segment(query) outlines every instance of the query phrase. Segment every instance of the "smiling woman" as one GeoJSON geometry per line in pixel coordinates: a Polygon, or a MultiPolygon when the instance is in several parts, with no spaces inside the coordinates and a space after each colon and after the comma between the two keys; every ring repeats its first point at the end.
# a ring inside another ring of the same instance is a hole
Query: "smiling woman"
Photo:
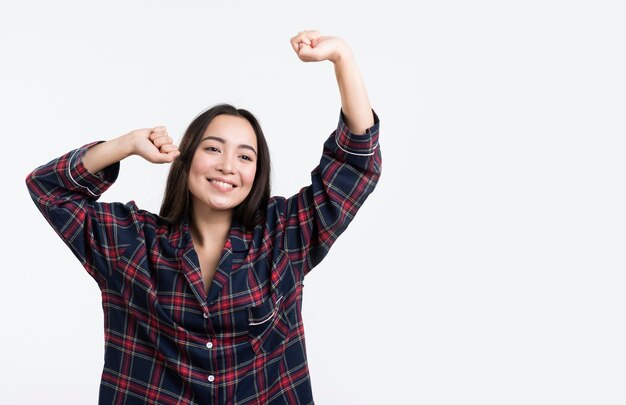
{"type": "Polygon", "coordinates": [[[173,163],[166,187],[166,191],[160,215],[174,223],[178,222],[177,218],[188,218],[195,249],[199,257],[205,293],[208,293],[233,216],[249,229],[262,222],[265,216],[261,207],[266,206],[270,193],[270,157],[264,135],[254,116],[245,110],[228,105],[218,105],[206,111],[194,120],[183,138],[180,151],[181,155],[173,163]],[[223,223],[219,233],[212,230],[218,221],[223,223]]]}
{"type": "Polygon", "coordinates": [[[379,120],[372,110],[350,47],[340,38],[323,36],[317,31],[303,31],[290,39],[293,49],[301,60],[333,62],[342,102],[338,126],[325,141],[320,164],[312,171],[310,184],[291,197],[270,196],[270,158],[265,136],[252,113],[225,104],[212,107],[194,119],[177,147],[164,127],[140,129],[106,142],[87,144],[36,169],[27,178],[27,186],[36,205],[98,284],[102,292],[106,351],[100,391],[100,403],[219,404],[312,404],[313,398],[306,356],[302,318],[303,278],[323,259],[377,184],[382,169],[378,138],[379,120]],[[172,163],[159,216],[140,209],[133,203],[97,203],[98,198],[117,178],[121,160],[135,154],[152,163],[172,163]]]}
{"type": "MultiPolygon", "coordinates": [[[[222,104],[207,110],[195,118],[189,126],[180,144],[179,152],[181,156],[174,161],[170,171],[160,215],[166,218],[173,223],[179,222],[186,216],[191,214],[190,177],[193,162],[199,163],[208,161],[200,157],[207,154],[225,157],[223,151],[226,141],[232,136],[237,135],[247,141],[249,148],[239,145],[236,139],[229,141],[249,152],[240,154],[252,160],[256,164],[244,166],[254,168],[254,182],[249,192],[242,202],[234,207],[233,215],[248,227],[262,222],[263,212],[259,208],[266,204],[270,196],[270,160],[269,149],[263,132],[257,120],[249,111],[222,104]],[[205,150],[212,147],[217,149],[213,151],[205,150]],[[237,129],[238,133],[231,132],[237,129]]],[[[204,176],[200,173],[201,178],[211,178],[204,176]]],[[[216,166],[216,170],[225,168],[216,166]]]]}

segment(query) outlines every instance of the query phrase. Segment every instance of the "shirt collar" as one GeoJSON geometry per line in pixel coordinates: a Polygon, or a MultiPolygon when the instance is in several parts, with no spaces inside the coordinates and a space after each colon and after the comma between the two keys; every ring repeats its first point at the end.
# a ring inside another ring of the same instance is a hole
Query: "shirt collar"
{"type": "MultiPolygon", "coordinates": [[[[234,218],[232,222],[229,234],[229,239],[231,243],[232,250],[235,252],[247,252],[252,242],[252,232],[246,230],[238,219],[234,218]]],[[[173,248],[184,249],[192,243],[191,233],[189,229],[189,222],[188,218],[184,218],[178,225],[173,225],[168,239],[173,248]]]]}

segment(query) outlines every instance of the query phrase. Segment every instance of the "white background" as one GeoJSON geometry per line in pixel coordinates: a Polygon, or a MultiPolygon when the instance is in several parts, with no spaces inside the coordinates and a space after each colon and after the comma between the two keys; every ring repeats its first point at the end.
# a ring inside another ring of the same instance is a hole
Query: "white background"
{"type": "MultiPolygon", "coordinates": [[[[257,114],[269,141],[273,160],[273,194],[290,195],[306,184],[325,140],[337,123],[340,102],[331,63],[306,64],[299,61],[287,41],[303,28],[343,37],[355,51],[373,106],[381,118],[383,173],[379,186],[325,260],[308,278],[305,289],[304,318],[313,390],[317,404],[626,404],[626,257],[626,96],[625,11],[620,1],[439,1],[435,2],[369,1],[110,1],[41,1],[3,2],[0,11],[0,106],[2,138],[2,280],[0,284],[0,402],[8,404],[96,404],[103,359],[103,320],[98,287],[33,206],[24,184],[25,175],[37,166],[90,141],[110,139],[136,128],[164,125],[177,140],[197,113],[218,102],[229,102],[257,114]]],[[[102,201],[135,201],[142,208],[158,212],[168,168],[131,158],[123,162],[119,180],[102,201]]]]}

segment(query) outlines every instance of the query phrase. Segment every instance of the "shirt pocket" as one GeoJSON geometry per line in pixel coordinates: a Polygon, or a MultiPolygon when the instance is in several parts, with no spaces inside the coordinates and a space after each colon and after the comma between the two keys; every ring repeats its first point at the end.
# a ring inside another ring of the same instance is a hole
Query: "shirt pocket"
{"type": "Polygon", "coordinates": [[[247,308],[248,324],[248,332],[252,347],[256,354],[270,353],[280,348],[289,338],[292,332],[298,326],[298,300],[300,289],[300,283],[294,273],[287,255],[281,250],[273,264],[268,280],[275,280],[271,285],[267,299],[259,303],[255,303],[247,308]]]}
{"type": "Polygon", "coordinates": [[[253,350],[258,354],[265,353],[271,353],[283,345],[289,337],[293,328],[297,324],[296,307],[295,303],[289,307],[286,306],[285,296],[276,294],[273,294],[269,299],[257,306],[248,307],[248,316],[249,336],[253,350]]]}

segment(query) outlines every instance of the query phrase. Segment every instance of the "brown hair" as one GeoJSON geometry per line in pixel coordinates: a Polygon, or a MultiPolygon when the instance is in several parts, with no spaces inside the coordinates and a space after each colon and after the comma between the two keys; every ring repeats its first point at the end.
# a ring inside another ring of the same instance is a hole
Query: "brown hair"
{"type": "Polygon", "coordinates": [[[271,165],[268,146],[261,128],[256,118],[248,111],[244,109],[238,109],[229,104],[220,104],[212,107],[197,116],[189,125],[179,145],[180,155],[175,159],[170,168],[160,212],[160,216],[173,224],[180,224],[184,219],[191,220],[191,204],[190,193],[188,189],[188,177],[192,159],[206,129],[212,120],[219,115],[225,114],[244,118],[249,122],[254,130],[257,140],[257,149],[256,173],[250,193],[242,203],[235,208],[233,217],[240,221],[243,226],[250,228],[262,223],[265,218],[265,208],[270,196],[270,169],[271,165]]]}

